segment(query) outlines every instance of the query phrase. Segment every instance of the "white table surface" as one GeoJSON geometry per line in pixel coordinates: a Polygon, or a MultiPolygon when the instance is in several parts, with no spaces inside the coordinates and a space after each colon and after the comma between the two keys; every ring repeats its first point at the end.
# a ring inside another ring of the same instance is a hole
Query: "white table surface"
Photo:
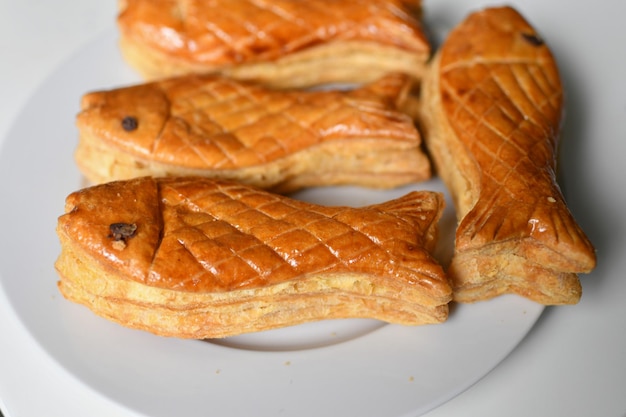
{"type": "MultiPolygon", "coordinates": [[[[600,265],[593,274],[583,277],[584,297],[577,306],[548,308],[522,343],[494,370],[470,389],[430,413],[426,417],[491,416],[591,416],[626,417],[626,258],[624,232],[625,216],[624,188],[602,189],[602,181],[593,192],[593,200],[588,206],[599,214],[586,225],[598,249],[600,265]],[[609,198],[612,203],[607,207],[603,198],[609,198]],[[615,219],[608,225],[605,217],[615,219]]],[[[116,2],[103,0],[75,1],[0,0],[0,147],[11,124],[31,95],[52,71],[76,51],[110,27],[115,17],[116,2]]],[[[614,184],[623,176],[623,153],[626,136],[626,29],[621,19],[626,8],[621,1],[601,0],[591,4],[567,3],[567,7],[589,8],[571,38],[587,41],[571,46],[570,64],[579,65],[583,74],[595,74],[597,78],[581,80],[588,84],[594,111],[603,111],[591,124],[594,128],[587,139],[596,150],[594,158],[602,158],[594,176],[614,184]]],[[[127,411],[85,386],[46,356],[31,340],[5,301],[5,296],[0,290],[0,408],[6,417],[59,416],[134,416],[127,411]]],[[[553,18],[566,19],[569,12],[564,8],[553,18]]],[[[464,7],[468,2],[459,0],[459,6],[464,7]]]]}

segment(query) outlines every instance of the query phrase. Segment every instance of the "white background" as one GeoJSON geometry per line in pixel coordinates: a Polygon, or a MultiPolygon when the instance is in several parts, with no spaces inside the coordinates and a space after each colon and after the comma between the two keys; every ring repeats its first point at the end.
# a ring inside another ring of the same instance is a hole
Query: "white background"
{"type": "MultiPolygon", "coordinates": [[[[598,248],[599,266],[593,274],[583,277],[584,296],[580,304],[568,307],[548,308],[533,329],[513,353],[481,381],[458,397],[429,413],[428,417],[495,416],[626,416],[626,247],[625,240],[626,208],[623,178],[626,134],[626,38],[623,21],[626,3],[616,0],[581,2],[520,0],[514,3],[539,29],[554,48],[568,88],[568,109],[564,140],[569,136],[577,138],[567,151],[563,168],[566,179],[566,190],[576,203],[571,207],[598,248]]],[[[50,72],[114,23],[116,1],[26,0],[18,1],[0,0],[0,136],[2,140],[21,108],[50,72]]],[[[0,291],[0,406],[6,417],[55,416],[130,416],[134,415],[87,388],[49,359],[20,326],[0,291]]],[[[444,1],[452,15],[461,16],[479,1],[444,1]]],[[[19,181],[19,178],[2,178],[1,181],[19,181]]],[[[0,204],[10,204],[1,197],[0,204]]]]}

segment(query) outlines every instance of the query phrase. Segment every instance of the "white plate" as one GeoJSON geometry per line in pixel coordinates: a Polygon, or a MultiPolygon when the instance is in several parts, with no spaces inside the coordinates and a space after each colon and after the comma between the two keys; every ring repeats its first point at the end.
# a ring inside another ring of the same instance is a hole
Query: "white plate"
{"type": "MultiPolygon", "coordinates": [[[[114,87],[139,81],[135,74],[122,62],[117,51],[115,30],[111,30],[56,71],[29,101],[10,132],[0,157],[1,232],[0,253],[10,254],[0,267],[1,287],[23,325],[48,355],[75,377],[111,401],[152,417],[178,415],[193,416],[289,415],[300,416],[398,416],[422,414],[457,395],[490,371],[520,342],[542,312],[544,307],[512,295],[473,305],[454,306],[449,320],[441,325],[410,328],[383,324],[368,320],[329,321],[234,338],[217,343],[168,339],[124,328],[97,317],[87,309],[64,300],[56,288],[57,277],[53,265],[60,248],[54,230],[58,214],[62,214],[65,196],[81,186],[81,178],[72,160],[77,134],[74,123],[80,96],[90,90],[114,87]]],[[[312,190],[298,194],[302,198],[327,204],[362,204],[386,200],[408,191],[411,187],[387,192],[376,192],[347,187],[312,190]]],[[[442,224],[445,243],[440,249],[443,256],[448,252],[454,221],[452,210],[447,210],[442,224]]],[[[437,179],[412,188],[444,189],[437,179]]],[[[455,22],[460,13],[450,14],[450,22],[455,22]]]]}

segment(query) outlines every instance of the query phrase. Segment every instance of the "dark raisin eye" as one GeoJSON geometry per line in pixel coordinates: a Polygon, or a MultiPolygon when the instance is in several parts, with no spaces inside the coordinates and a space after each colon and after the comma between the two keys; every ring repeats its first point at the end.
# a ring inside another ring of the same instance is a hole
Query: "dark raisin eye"
{"type": "Polygon", "coordinates": [[[522,33],[522,35],[523,39],[529,43],[534,46],[540,46],[544,44],[544,43],[543,39],[536,34],[532,33],[522,33]]]}
{"type": "Polygon", "coordinates": [[[122,126],[125,131],[131,131],[136,130],[138,126],[138,119],[132,116],[127,116],[123,118],[122,122],[122,126]]]}
{"type": "Polygon", "coordinates": [[[137,224],[121,223],[114,223],[109,225],[109,229],[110,231],[109,238],[111,238],[115,241],[125,241],[130,238],[131,238],[135,235],[137,228],[137,224]]]}

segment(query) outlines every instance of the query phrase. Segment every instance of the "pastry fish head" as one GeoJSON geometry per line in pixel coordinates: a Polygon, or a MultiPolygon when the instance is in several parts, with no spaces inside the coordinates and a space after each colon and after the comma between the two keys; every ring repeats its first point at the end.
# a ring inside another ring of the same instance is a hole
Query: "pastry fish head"
{"type": "Polygon", "coordinates": [[[169,100],[155,82],[106,91],[98,91],[85,94],[81,101],[81,110],[77,117],[76,123],[82,134],[89,134],[101,140],[114,143],[125,147],[129,147],[140,153],[146,153],[151,149],[155,139],[159,136],[169,116],[170,110],[169,100]]]}
{"type": "Polygon", "coordinates": [[[113,182],[83,189],[70,194],[66,199],[65,214],[58,219],[57,232],[62,241],[73,242],[74,250],[87,254],[89,258],[96,259],[112,268],[122,268],[139,281],[143,281],[151,263],[159,241],[162,227],[159,206],[157,185],[154,180],[147,178],[121,182],[113,182]]]}

